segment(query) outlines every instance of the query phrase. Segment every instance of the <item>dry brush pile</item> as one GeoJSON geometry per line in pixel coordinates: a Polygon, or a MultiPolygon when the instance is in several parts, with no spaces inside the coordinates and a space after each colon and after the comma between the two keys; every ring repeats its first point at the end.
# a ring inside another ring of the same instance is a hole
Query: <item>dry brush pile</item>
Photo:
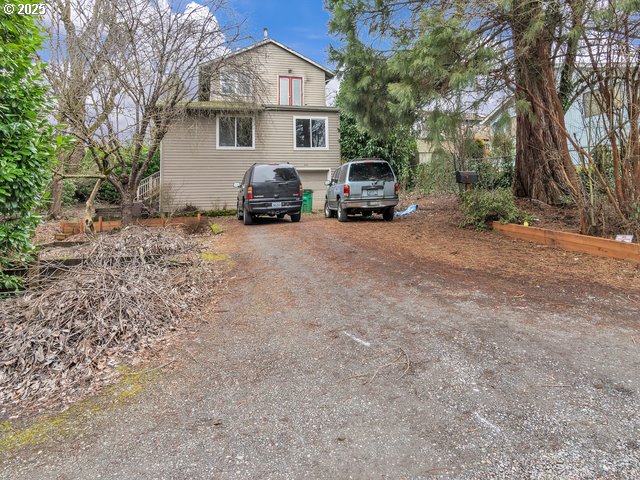
{"type": "Polygon", "coordinates": [[[219,275],[211,265],[198,260],[196,244],[186,236],[174,230],[151,230],[131,226],[115,234],[100,236],[88,244],[77,248],[74,253],[85,259],[80,266],[66,268],[57,278],[42,281],[40,286],[17,298],[0,302],[0,405],[10,405],[22,401],[39,402],[56,397],[83,385],[89,384],[105,370],[109,359],[128,355],[149,345],[156,339],[175,327],[182,316],[208,296],[206,292],[219,281],[219,275]]]}

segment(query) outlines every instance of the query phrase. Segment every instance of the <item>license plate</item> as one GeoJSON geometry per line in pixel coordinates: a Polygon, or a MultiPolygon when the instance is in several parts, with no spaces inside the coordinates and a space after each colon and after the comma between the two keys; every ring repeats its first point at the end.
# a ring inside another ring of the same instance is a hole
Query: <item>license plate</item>
{"type": "Polygon", "coordinates": [[[376,196],[380,196],[381,190],[375,189],[377,190],[363,190],[365,196],[371,197],[376,196]]]}
{"type": "Polygon", "coordinates": [[[274,208],[281,208],[283,206],[282,203],[283,202],[272,202],[271,207],[274,208]]]}
{"type": "Polygon", "coordinates": [[[381,202],[377,201],[369,201],[368,204],[370,206],[380,206],[381,204],[381,202]]]}

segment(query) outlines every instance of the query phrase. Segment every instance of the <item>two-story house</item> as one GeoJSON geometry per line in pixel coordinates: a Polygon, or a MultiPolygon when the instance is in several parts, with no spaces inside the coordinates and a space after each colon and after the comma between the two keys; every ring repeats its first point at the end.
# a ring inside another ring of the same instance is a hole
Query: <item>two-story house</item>
{"type": "Polygon", "coordinates": [[[159,180],[161,186],[160,211],[171,211],[189,204],[203,210],[218,209],[235,209],[237,191],[232,184],[241,180],[246,169],[254,163],[289,162],[298,169],[305,189],[314,190],[313,201],[314,208],[322,208],[324,203],[325,181],[330,178],[331,171],[340,165],[340,151],[338,134],[339,118],[337,109],[326,106],[325,83],[335,76],[333,72],[273,39],[267,38],[260,42],[232,53],[227,60],[227,64],[239,66],[207,75],[206,65],[201,68],[201,101],[190,103],[186,114],[174,123],[162,141],[159,180]],[[252,66],[253,76],[242,71],[242,63],[252,66]]]}

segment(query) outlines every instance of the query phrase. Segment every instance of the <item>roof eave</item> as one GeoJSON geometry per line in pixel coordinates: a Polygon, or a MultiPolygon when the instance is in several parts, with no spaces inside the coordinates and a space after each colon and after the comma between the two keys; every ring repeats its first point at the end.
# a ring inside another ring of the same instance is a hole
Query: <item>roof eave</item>
{"type": "MultiPolygon", "coordinates": [[[[271,38],[268,38],[248,46],[235,51],[227,55],[227,58],[239,55],[246,52],[270,43],[275,45],[283,49],[325,72],[325,82],[335,77],[335,72],[310,59],[302,54],[271,38]]],[[[209,62],[205,62],[199,66],[204,67],[214,62],[212,61],[209,62]]]]}

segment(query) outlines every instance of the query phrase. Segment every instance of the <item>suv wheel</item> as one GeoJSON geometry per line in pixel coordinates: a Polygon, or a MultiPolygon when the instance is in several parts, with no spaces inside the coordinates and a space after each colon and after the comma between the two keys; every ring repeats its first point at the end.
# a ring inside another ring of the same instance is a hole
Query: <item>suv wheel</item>
{"type": "Polygon", "coordinates": [[[295,223],[300,221],[301,217],[301,212],[297,212],[290,215],[291,221],[295,223]]]}
{"type": "Polygon", "coordinates": [[[247,210],[247,206],[245,203],[243,206],[243,221],[244,225],[252,225],[254,220],[252,214],[247,210]]]}
{"type": "Polygon", "coordinates": [[[340,201],[338,201],[337,217],[339,222],[345,222],[348,220],[347,211],[343,206],[343,203],[340,201]]]}
{"type": "Polygon", "coordinates": [[[237,203],[237,208],[236,217],[238,220],[242,220],[243,218],[242,210],[239,205],[239,203],[237,203]]]}
{"type": "Polygon", "coordinates": [[[394,219],[394,215],[395,211],[394,207],[389,207],[383,211],[383,220],[386,221],[391,221],[394,219]]]}
{"type": "Polygon", "coordinates": [[[328,200],[326,200],[325,203],[324,208],[324,212],[325,218],[332,218],[335,214],[329,207],[328,200]]]}

